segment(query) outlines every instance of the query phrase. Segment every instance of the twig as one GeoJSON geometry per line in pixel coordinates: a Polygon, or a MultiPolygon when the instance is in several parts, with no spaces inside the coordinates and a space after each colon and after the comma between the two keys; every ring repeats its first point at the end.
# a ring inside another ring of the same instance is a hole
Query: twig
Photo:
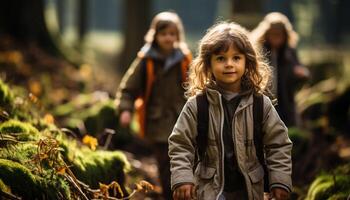
{"type": "Polygon", "coordinates": [[[77,190],[82,197],[83,199],[88,200],[89,200],[88,198],[83,192],[80,187],[79,187],[71,176],[67,174],[63,174],[63,175],[66,179],[66,180],[70,182],[73,187],[77,190]]]}
{"type": "Polygon", "coordinates": [[[108,147],[114,134],[115,134],[115,130],[106,128],[105,130],[104,128],[104,132],[107,134],[107,138],[103,147],[103,148],[105,151],[108,147]]]}
{"type": "Polygon", "coordinates": [[[10,200],[21,200],[21,198],[14,195],[1,190],[0,191],[0,197],[4,197],[10,200]]]}

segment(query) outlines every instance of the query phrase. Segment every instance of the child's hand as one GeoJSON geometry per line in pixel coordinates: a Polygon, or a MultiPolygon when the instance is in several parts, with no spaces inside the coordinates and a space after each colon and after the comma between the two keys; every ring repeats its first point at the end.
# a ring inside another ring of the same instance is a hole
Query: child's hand
{"type": "Polygon", "coordinates": [[[275,187],[276,188],[272,188],[271,193],[272,198],[270,199],[279,200],[285,200],[289,199],[289,194],[286,190],[281,188],[275,187]]]}
{"type": "Polygon", "coordinates": [[[190,200],[195,198],[195,188],[193,184],[185,184],[178,187],[174,190],[173,195],[174,200],[190,200]]]}
{"type": "Polygon", "coordinates": [[[294,69],[294,73],[297,77],[302,78],[308,78],[310,74],[309,70],[305,67],[298,65],[299,66],[295,66],[294,69]]]}
{"type": "Polygon", "coordinates": [[[120,125],[125,128],[125,127],[129,126],[129,125],[131,121],[131,112],[129,111],[124,111],[120,114],[119,121],[120,121],[120,125]]]}

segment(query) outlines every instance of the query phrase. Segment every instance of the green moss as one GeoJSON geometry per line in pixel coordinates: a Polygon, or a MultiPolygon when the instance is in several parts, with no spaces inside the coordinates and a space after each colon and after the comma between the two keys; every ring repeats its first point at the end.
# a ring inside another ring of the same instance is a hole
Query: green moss
{"type": "Polygon", "coordinates": [[[36,194],[39,194],[40,190],[37,186],[37,182],[35,178],[27,168],[20,164],[9,160],[0,159],[0,179],[2,179],[6,185],[8,185],[11,189],[13,193],[18,195],[22,197],[30,198],[34,199],[35,196],[36,198],[36,194]]]}
{"type": "Polygon", "coordinates": [[[119,133],[114,135],[111,142],[115,145],[113,146],[123,145],[132,141],[132,136],[129,131],[120,127],[118,123],[118,116],[115,111],[114,101],[110,98],[95,102],[94,101],[94,95],[83,95],[72,101],[59,107],[53,112],[54,115],[62,117],[66,117],[62,126],[67,127],[75,132],[79,132],[81,125],[84,125],[86,132],[80,134],[88,134],[94,136],[100,135],[104,133],[105,129],[111,129],[119,133]],[[87,98],[89,96],[90,100],[87,98]],[[83,103],[82,105],[79,103],[83,103]]]}
{"type": "Polygon", "coordinates": [[[10,90],[8,86],[0,79],[0,106],[10,105],[10,103],[11,103],[13,99],[13,95],[10,90]]]}
{"type": "Polygon", "coordinates": [[[350,167],[350,164],[339,167],[335,171],[334,169],[334,174],[324,174],[317,177],[311,185],[308,191],[307,195],[306,200],[319,200],[332,199],[334,200],[339,199],[343,199],[344,196],[349,195],[350,187],[350,178],[349,174],[344,174],[342,173],[342,169],[350,167]]]}
{"type": "Polygon", "coordinates": [[[70,102],[60,106],[56,107],[53,112],[54,115],[60,117],[64,117],[66,122],[65,125],[68,125],[69,128],[75,128],[79,126],[83,122],[86,128],[87,132],[91,135],[96,135],[103,132],[104,129],[107,128],[116,129],[117,123],[117,117],[115,112],[115,108],[113,99],[110,99],[106,94],[102,93],[94,93],[92,94],[87,94],[78,96],[70,102]]]}
{"type": "Polygon", "coordinates": [[[69,185],[62,177],[56,175],[52,175],[52,173],[48,171],[46,172],[48,172],[46,176],[42,178],[38,178],[39,186],[40,184],[41,192],[46,196],[42,199],[67,199],[69,200],[71,196],[69,185]]]}
{"type": "Polygon", "coordinates": [[[71,169],[78,179],[95,188],[97,188],[99,183],[109,183],[113,181],[118,181],[122,186],[124,183],[124,174],[130,169],[130,165],[125,156],[122,152],[116,151],[104,151],[100,150],[94,151],[85,146],[78,146],[77,142],[68,139],[63,136],[59,139],[61,142],[61,146],[64,150],[62,154],[65,160],[71,165],[72,165],[71,169]]]}
{"type": "Polygon", "coordinates": [[[88,153],[83,151],[82,154],[76,156],[75,161],[76,165],[72,169],[77,176],[82,178],[81,180],[96,188],[99,182],[104,183],[109,183],[113,181],[117,181],[121,184],[124,184],[124,171],[126,160],[124,155],[120,152],[114,151],[115,152],[100,151],[92,152],[88,153]]]}
{"type": "Polygon", "coordinates": [[[25,199],[61,199],[62,197],[65,199],[70,199],[70,193],[68,185],[63,179],[57,176],[47,177],[40,177],[36,175],[33,175],[29,169],[19,163],[4,159],[0,159],[0,178],[5,184],[11,188],[12,193],[25,199]]]}
{"type": "Polygon", "coordinates": [[[11,191],[9,187],[5,184],[4,183],[0,178],[0,190],[8,193],[11,193],[11,191]]]}
{"type": "Polygon", "coordinates": [[[36,144],[28,143],[20,143],[15,146],[6,148],[0,149],[0,158],[1,158],[14,161],[23,164],[28,164],[27,162],[32,159],[33,155],[37,154],[37,146],[36,144]]]}
{"type": "Polygon", "coordinates": [[[26,141],[37,140],[39,137],[39,131],[29,123],[22,122],[15,120],[10,120],[0,124],[0,134],[15,134],[18,141],[26,141]]]}
{"type": "Polygon", "coordinates": [[[333,195],[328,198],[328,200],[348,200],[349,198],[350,192],[348,191],[349,192],[345,192],[333,195]]]}

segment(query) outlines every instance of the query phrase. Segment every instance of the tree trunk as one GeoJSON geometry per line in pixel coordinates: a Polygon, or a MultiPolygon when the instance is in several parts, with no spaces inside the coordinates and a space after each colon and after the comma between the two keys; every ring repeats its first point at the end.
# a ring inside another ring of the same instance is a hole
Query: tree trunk
{"type": "Polygon", "coordinates": [[[45,7],[44,0],[7,0],[1,2],[0,11],[0,34],[9,35],[18,41],[24,44],[35,43],[39,45],[43,49],[53,55],[60,55],[59,51],[48,32],[45,21],[44,15],[45,7]]]}
{"type": "Polygon", "coordinates": [[[232,6],[233,4],[232,12],[235,13],[257,13],[262,11],[262,8],[261,1],[257,0],[244,0],[246,1],[233,0],[232,6]]]}
{"type": "Polygon", "coordinates": [[[150,14],[151,0],[127,0],[125,5],[126,7],[125,11],[126,15],[124,26],[125,26],[124,31],[125,39],[124,48],[121,56],[119,62],[120,63],[117,71],[123,74],[129,66],[144,42],[143,38],[149,26],[150,22],[149,18],[150,14]]]}
{"type": "Polygon", "coordinates": [[[84,39],[87,32],[87,28],[88,28],[87,24],[88,8],[88,1],[84,0],[78,0],[78,32],[79,42],[79,46],[81,49],[84,43],[84,39]]]}

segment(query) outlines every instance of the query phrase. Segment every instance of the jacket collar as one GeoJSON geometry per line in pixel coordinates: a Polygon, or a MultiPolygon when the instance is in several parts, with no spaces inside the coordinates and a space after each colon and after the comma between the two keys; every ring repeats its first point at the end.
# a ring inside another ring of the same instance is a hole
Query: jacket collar
{"type": "MultiPolygon", "coordinates": [[[[211,85],[208,85],[206,90],[207,92],[207,96],[209,103],[215,105],[219,105],[221,100],[221,94],[219,91],[218,86],[214,84],[209,84],[211,85]]],[[[238,112],[242,109],[253,103],[253,96],[251,91],[245,91],[241,93],[240,92],[241,98],[242,96],[240,103],[237,108],[236,112],[238,112]]]]}
{"type": "Polygon", "coordinates": [[[179,62],[182,61],[185,56],[183,52],[179,48],[175,48],[173,52],[168,56],[164,59],[164,57],[160,54],[158,50],[157,50],[149,44],[145,44],[141,49],[140,51],[144,56],[144,57],[153,59],[155,60],[164,60],[165,64],[164,62],[164,71],[166,71],[170,69],[174,66],[179,62]]]}

